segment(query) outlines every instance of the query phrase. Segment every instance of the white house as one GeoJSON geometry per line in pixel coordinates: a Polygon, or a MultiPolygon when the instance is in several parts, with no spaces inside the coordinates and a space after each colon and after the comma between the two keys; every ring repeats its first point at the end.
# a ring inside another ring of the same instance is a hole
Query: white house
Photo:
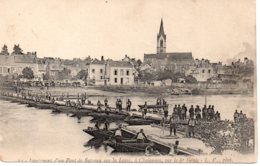
{"type": "Polygon", "coordinates": [[[109,61],[107,64],[107,69],[109,80],[109,85],[134,85],[134,74],[135,70],[133,66],[130,62],[122,61],[109,61]]]}
{"type": "Polygon", "coordinates": [[[29,54],[18,54],[4,55],[0,55],[0,74],[4,76],[9,75],[18,74],[16,75],[21,75],[24,68],[27,67],[31,68],[34,73],[34,77],[38,77],[38,69],[37,58],[36,54],[32,53],[27,53],[29,54]]]}
{"type": "Polygon", "coordinates": [[[107,85],[108,83],[107,73],[106,71],[107,67],[106,61],[102,60],[94,59],[91,63],[87,64],[87,71],[88,75],[87,79],[89,83],[93,83],[95,85],[107,85]]]}

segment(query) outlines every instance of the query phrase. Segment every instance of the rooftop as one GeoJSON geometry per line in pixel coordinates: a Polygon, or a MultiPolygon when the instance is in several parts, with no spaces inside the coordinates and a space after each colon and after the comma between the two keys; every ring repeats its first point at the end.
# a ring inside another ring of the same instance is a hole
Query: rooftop
{"type": "Polygon", "coordinates": [[[167,53],[151,54],[144,54],[144,58],[148,58],[163,59],[167,58],[167,60],[175,61],[188,60],[193,60],[192,53],[190,52],[175,52],[171,53],[167,53]]]}

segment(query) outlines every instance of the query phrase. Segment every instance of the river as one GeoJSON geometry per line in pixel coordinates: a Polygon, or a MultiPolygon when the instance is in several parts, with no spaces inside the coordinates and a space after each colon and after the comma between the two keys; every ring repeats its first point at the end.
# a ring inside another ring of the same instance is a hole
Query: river
{"type": "MultiPolygon", "coordinates": [[[[112,149],[102,147],[98,149],[84,146],[92,137],[81,131],[89,126],[93,126],[93,124],[89,122],[91,117],[82,117],[79,124],[77,118],[71,118],[64,114],[52,114],[50,110],[31,108],[16,103],[0,100],[1,111],[0,112],[0,157],[5,161],[15,161],[23,159],[50,159],[55,160],[56,158],[63,159],[69,158],[82,159],[89,157],[93,158],[94,156],[105,157],[111,153],[112,149]]],[[[255,101],[253,97],[233,95],[228,95],[222,96],[217,95],[213,96],[207,96],[206,100],[207,104],[211,104],[215,106],[215,110],[217,110],[221,113],[222,119],[232,119],[234,110],[236,109],[241,110],[250,117],[254,118],[256,113],[255,101]]],[[[205,96],[170,96],[165,98],[170,105],[170,110],[176,104],[181,104],[185,103],[188,107],[192,104],[202,106],[205,102],[205,96]]],[[[127,96],[122,97],[124,104],[127,98],[131,98],[132,102],[133,108],[137,108],[137,104],[143,104],[145,100],[150,104],[154,104],[157,97],[127,96]]],[[[115,96],[108,97],[110,106],[114,106],[116,98],[115,96]]],[[[94,97],[88,99],[95,103],[100,99],[103,103],[104,98],[105,97],[94,97]]]]}

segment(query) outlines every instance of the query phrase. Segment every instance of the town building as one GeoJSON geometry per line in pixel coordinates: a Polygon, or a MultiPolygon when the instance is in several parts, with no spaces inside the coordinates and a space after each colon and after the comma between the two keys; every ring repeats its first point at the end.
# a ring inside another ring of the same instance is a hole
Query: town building
{"type": "Polygon", "coordinates": [[[215,71],[212,66],[212,65],[209,60],[205,59],[199,60],[200,59],[196,59],[194,62],[194,64],[189,67],[190,68],[185,71],[185,76],[189,76],[190,75],[194,77],[198,82],[207,82],[208,79],[216,75],[215,71]]]}
{"type": "Polygon", "coordinates": [[[108,83],[108,81],[106,69],[107,69],[106,65],[107,65],[105,60],[104,60],[102,56],[101,60],[95,59],[91,62],[87,64],[87,69],[88,77],[87,75],[88,84],[93,85],[107,85],[108,83]]]}
{"type": "Polygon", "coordinates": [[[38,75],[38,70],[37,57],[36,53],[32,53],[28,52],[27,54],[20,54],[0,55],[0,75],[4,76],[9,75],[22,75],[22,73],[23,69],[27,67],[31,68],[33,72],[35,77],[41,77],[41,75],[38,75]]]}
{"type": "Polygon", "coordinates": [[[135,81],[134,79],[135,75],[135,71],[136,71],[133,66],[130,62],[122,61],[109,61],[107,66],[107,70],[109,78],[109,85],[134,85],[135,81]]]}
{"type": "Polygon", "coordinates": [[[156,69],[157,71],[160,70],[169,70],[173,72],[174,73],[181,72],[179,73],[184,73],[187,68],[192,64],[194,60],[191,52],[166,52],[166,35],[164,31],[163,22],[163,20],[161,20],[161,22],[159,32],[157,35],[157,50],[156,54],[152,53],[153,54],[144,54],[144,63],[146,63],[150,65],[156,69]]]}
{"type": "Polygon", "coordinates": [[[135,69],[133,65],[130,62],[126,61],[122,61],[104,60],[103,55],[101,59],[102,60],[94,59],[91,63],[87,64],[87,71],[88,75],[87,80],[88,80],[88,84],[97,85],[134,85],[135,83],[135,69]]]}

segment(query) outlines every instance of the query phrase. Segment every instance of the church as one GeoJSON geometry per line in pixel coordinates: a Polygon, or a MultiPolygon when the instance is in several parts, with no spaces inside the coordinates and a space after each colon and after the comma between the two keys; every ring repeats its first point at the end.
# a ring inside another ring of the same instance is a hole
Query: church
{"type": "Polygon", "coordinates": [[[157,35],[157,52],[152,54],[144,54],[144,63],[147,64],[151,65],[152,67],[158,71],[161,70],[169,70],[175,73],[180,72],[180,73],[184,73],[186,69],[188,69],[191,64],[193,64],[194,60],[194,59],[191,52],[166,52],[166,35],[164,31],[163,21],[161,18],[161,22],[159,32],[157,35]]]}

